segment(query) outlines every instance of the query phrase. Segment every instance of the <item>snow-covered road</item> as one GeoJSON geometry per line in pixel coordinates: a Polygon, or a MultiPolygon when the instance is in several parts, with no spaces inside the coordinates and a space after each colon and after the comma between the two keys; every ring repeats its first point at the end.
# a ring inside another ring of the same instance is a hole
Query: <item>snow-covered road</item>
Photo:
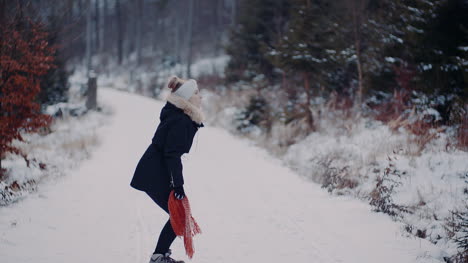
{"type": "MultiPolygon", "coordinates": [[[[217,128],[203,127],[197,133],[190,153],[183,158],[186,191],[190,199],[194,216],[202,228],[203,234],[195,237],[195,250],[194,263],[292,262],[296,263],[373,262],[439,262],[431,257],[440,253],[438,249],[426,240],[402,237],[401,225],[391,221],[387,216],[371,212],[367,204],[345,197],[333,197],[314,183],[302,179],[262,150],[217,128]]],[[[39,191],[20,202],[0,209],[0,263],[146,263],[154,248],[159,232],[168,217],[145,194],[130,188],[129,183],[137,162],[150,142],[158,121],[159,112],[164,103],[135,95],[102,88],[98,93],[100,103],[110,106],[114,112],[110,124],[100,129],[101,144],[90,160],[84,161],[79,169],[53,184],[41,185],[39,191]]],[[[182,241],[178,238],[173,245],[174,257],[189,261],[184,253],[182,241]]]]}

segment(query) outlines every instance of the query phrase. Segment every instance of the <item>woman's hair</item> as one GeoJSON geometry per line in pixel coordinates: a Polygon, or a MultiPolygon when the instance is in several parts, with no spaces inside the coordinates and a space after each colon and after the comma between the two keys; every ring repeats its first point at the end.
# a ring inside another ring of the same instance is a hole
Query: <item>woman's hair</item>
{"type": "Polygon", "coordinates": [[[186,82],[186,80],[184,80],[176,76],[172,76],[171,78],[170,76],[167,86],[170,90],[171,88],[171,92],[174,93],[182,84],[186,82]]]}

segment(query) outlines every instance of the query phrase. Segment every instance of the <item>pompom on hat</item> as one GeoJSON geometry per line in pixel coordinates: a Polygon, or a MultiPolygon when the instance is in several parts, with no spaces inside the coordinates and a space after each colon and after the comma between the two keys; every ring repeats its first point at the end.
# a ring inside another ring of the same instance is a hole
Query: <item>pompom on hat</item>
{"type": "Polygon", "coordinates": [[[189,100],[196,91],[197,91],[198,87],[196,80],[192,79],[190,79],[186,81],[184,81],[179,78],[175,76],[174,76],[172,77],[171,77],[168,83],[168,88],[170,88],[174,94],[179,96],[187,100],[189,100]]]}

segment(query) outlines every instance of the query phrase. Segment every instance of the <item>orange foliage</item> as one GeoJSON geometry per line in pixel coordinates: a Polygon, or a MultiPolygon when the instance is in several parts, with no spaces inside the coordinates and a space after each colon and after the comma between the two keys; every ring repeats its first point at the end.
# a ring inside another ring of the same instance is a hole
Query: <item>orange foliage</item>
{"type": "Polygon", "coordinates": [[[14,140],[24,141],[21,135],[22,132],[32,132],[36,131],[42,127],[49,125],[51,120],[50,116],[41,114],[39,104],[35,102],[36,97],[40,91],[39,77],[47,73],[48,70],[53,67],[55,48],[50,46],[47,41],[47,33],[43,30],[41,25],[25,19],[17,19],[15,21],[6,23],[0,26],[0,160],[4,153],[10,152],[20,154],[19,150],[10,144],[14,140]]]}

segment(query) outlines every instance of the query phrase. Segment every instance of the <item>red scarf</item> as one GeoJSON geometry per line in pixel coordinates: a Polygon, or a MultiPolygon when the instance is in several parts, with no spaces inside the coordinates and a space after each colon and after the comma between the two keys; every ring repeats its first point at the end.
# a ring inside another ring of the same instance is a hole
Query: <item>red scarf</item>
{"type": "Polygon", "coordinates": [[[190,259],[192,258],[194,253],[193,242],[193,236],[202,232],[195,220],[192,216],[189,202],[187,196],[186,196],[181,200],[176,199],[174,195],[173,189],[170,194],[169,201],[169,208],[170,220],[172,227],[174,231],[177,236],[183,236],[186,253],[190,259]]]}

